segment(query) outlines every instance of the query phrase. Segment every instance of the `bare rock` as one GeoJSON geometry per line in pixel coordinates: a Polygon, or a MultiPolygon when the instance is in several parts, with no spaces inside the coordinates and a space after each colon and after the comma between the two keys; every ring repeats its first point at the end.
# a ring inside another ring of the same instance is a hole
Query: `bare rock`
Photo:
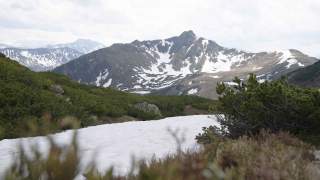
{"type": "Polygon", "coordinates": [[[63,95],[64,93],[64,92],[63,88],[59,85],[51,85],[50,88],[51,91],[58,95],[63,95]]]}
{"type": "Polygon", "coordinates": [[[135,108],[144,112],[148,113],[152,113],[156,115],[162,116],[161,113],[160,109],[155,104],[151,104],[146,102],[141,102],[143,103],[138,103],[134,105],[135,108]]]}

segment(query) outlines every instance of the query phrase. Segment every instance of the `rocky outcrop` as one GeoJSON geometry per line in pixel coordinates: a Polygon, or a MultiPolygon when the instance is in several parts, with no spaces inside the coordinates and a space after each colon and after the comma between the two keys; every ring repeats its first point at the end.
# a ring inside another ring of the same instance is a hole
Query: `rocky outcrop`
{"type": "Polygon", "coordinates": [[[63,90],[62,86],[58,85],[54,84],[56,85],[51,85],[50,88],[51,91],[53,92],[57,95],[62,96],[64,94],[64,90],[63,90]]]}
{"type": "Polygon", "coordinates": [[[151,104],[146,102],[141,102],[143,103],[138,103],[134,105],[134,109],[135,108],[139,110],[147,113],[151,113],[156,115],[158,116],[162,116],[161,113],[160,109],[155,104],[151,104]]]}
{"type": "Polygon", "coordinates": [[[314,152],[315,159],[320,163],[320,150],[318,150],[314,152]]]}

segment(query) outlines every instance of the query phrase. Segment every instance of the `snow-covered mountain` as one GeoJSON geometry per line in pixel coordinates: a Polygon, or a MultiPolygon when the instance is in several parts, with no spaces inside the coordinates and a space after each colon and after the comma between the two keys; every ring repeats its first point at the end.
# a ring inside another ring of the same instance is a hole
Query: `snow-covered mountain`
{"type": "Polygon", "coordinates": [[[6,48],[4,49],[0,49],[0,52],[4,54],[11,59],[12,59],[29,68],[34,71],[45,71],[53,69],[58,66],[66,63],[70,61],[71,60],[75,59],[82,55],[82,53],[70,48],[56,48],[52,49],[48,48],[26,49],[14,48],[6,48]]]}
{"type": "Polygon", "coordinates": [[[142,41],[137,40],[128,44],[115,44],[111,46],[83,56],[57,68],[53,71],[70,76],[74,80],[84,83],[104,87],[113,87],[125,91],[140,93],[149,93],[154,92],[171,95],[182,94],[192,94],[212,98],[216,97],[215,89],[216,83],[221,81],[230,82],[236,75],[243,79],[250,73],[256,73],[261,80],[278,78],[282,75],[302,67],[310,65],[319,60],[318,59],[310,57],[296,50],[288,50],[282,51],[254,53],[223,47],[219,45],[215,42],[201,37],[197,37],[192,31],[187,31],[178,36],[162,40],[142,41]]]}
{"type": "MultiPolygon", "coordinates": [[[[179,130],[177,134],[179,138],[184,138],[185,140],[182,145],[181,150],[185,151],[189,149],[191,150],[197,146],[195,137],[202,129],[202,127],[207,127],[211,125],[219,126],[214,116],[202,115],[196,115],[192,116],[172,117],[160,120],[150,121],[143,121],[109,124],[85,128],[78,130],[78,135],[79,151],[81,154],[81,164],[88,165],[92,159],[96,162],[97,168],[103,173],[113,165],[116,174],[125,175],[130,169],[133,155],[136,160],[151,160],[152,157],[163,158],[170,154],[176,153],[177,147],[176,141],[168,129],[174,131],[179,130]]],[[[43,154],[47,154],[49,146],[46,137],[35,137],[33,138],[24,138],[0,141],[0,178],[4,176],[4,172],[12,163],[13,157],[17,157],[19,144],[22,143],[22,147],[27,151],[27,155],[31,150],[31,146],[37,144],[43,154]]],[[[67,130],[66,132],[58,133],[51,136],[59,146],[70,144],[73,132],[67,130]]]]}
{"type": "Polygon", "coordinates": [[[18,48],[12,47],[5,45],[0,45],[0,52],[4,54],[8,57],[19,62],[21,64],[29,68],[34,71],[46,71],[51,70],[58,66],[59,66],[79,57],[84,54],[91,52],[104,47],[105,46],[94,41],[88,40],[80,39],[71,43],[52,45],[42,48],[31,48],[33,49],[25,48],[18,48]]]}
{"type": "Polygon", "coordinates": [[[105,47],[104,45],[95,41],[94,41],[87,39],[79,39],[74,42],[62,44],[50,45],[46,47],[49,48],[62,48],[67,47],[76,50],[81,53],[86,54],[94,51],[105,47]]]}

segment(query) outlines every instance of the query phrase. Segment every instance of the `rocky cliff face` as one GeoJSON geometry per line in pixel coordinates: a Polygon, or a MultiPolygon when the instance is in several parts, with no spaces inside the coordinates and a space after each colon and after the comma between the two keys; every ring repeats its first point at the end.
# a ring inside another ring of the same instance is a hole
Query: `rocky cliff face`
{"type": "Polygon", "coordinates": [[[288,50],[284,51],[252,53],[229,48],[222,47],[215,42],[204,38],[198,37],[191,31],[187,31],[178,36],[162,40],[142,41],[137,41],[127,44],[115,44],[111,46],[83,56],[57,68],[53,71],[69,76],[73,79],[82,83],[105,87],[111,87],[126,91],[138,93],[183,94],[188,94],[199,95],[204,97],[215,98],[215,87],[216,83],[222,81],[229,83],[235,75],[244,78],[250,73],[256,73],[261,81],[277,78],[282,75],[297,69],[314,63],[318,59],[307,56],[296,50],[288,50]]]}

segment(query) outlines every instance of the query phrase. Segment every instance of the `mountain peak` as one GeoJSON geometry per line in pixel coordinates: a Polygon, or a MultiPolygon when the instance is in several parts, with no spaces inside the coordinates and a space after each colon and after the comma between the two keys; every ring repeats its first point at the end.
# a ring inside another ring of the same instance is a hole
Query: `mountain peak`
{"type": "Polygon", "coordinates": [[[180,35],[179,37],[182,38],[191,38],[196,39],[196,35],[195,34],[192,30],[187,30],[189,31],[185,31],[181,34],[180,35]]]}
{"type": "Polygon", "coordinates": [[[98,45],[98,42],[88,39],[85,39],[82,38],[78,39],[75,41],[71,43],[97,43],[98,45]]]}

